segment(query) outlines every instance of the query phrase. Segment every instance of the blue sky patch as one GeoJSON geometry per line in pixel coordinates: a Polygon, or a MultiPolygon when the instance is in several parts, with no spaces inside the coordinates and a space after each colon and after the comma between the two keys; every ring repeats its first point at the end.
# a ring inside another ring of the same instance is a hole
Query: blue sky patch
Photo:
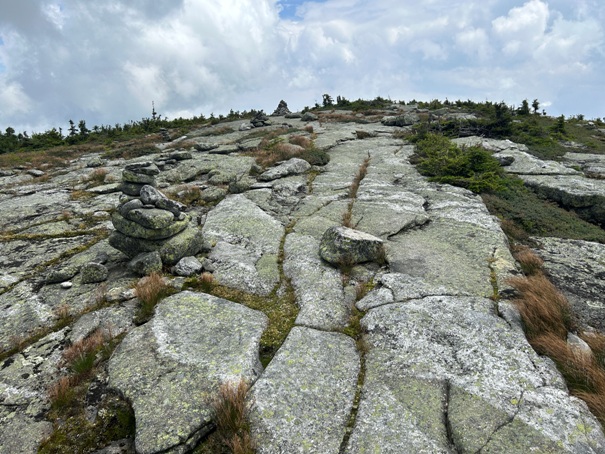
{"type": "Polygon", "coordinates": [[[295,20],[299,20],[300,18],[296,13],[299,6],[305,3],[323,3],[327,0],[279,0],[278,5],[282,8],[279,14],[281,19],[295,20]]]}

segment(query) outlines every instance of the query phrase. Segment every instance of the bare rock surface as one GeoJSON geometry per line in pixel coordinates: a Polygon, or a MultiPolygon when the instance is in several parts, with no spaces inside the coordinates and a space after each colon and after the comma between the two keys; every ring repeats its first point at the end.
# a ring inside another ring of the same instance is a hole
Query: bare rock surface
{"type": "Polygon", "coordinates": [[[263,314],[232,302],[204,294],[185,291],[167,298],[158,305],[152,321],[131,331],[117,349],[109,363],[109,384],[124,394],[132,403],[137,421],[137,428],[135,440],[136,451],[140,453],[185,452],[212,429],[210,399],[221,383],[242,379],[253,381],[263,372],[258,356],[258,342],[267,322],[263,314]]]}
{"type": "MultiPolygon", "coordinates": [[[[324,121],[327,112],[291,122],[314,127],[312,133],[299,131],[330,156],[329,164],[315,167],[296,159],[262,170],[251,155],[266,133],[289,134],[284,116],[256,120],[257,128],[238,130],[243,120],[206,127],[158,147],[146,156],[102,162],[111,178],[95,187],[88,165],[98,154],[81,157],[62,170],[45,169],[44,182],[17,168],[0,174],[0,268],[0,347],[4,355],[0,365],[0,453],[33,453],[54,427],[48,420],[48,385],[58,377],[63,349],[101,328],[124,337],[107,364],[110,386],[133,403],[137,434],[96,447],[96,452],[189,453],[214,428],[209,402],[216,396],[219,384],[244,378],[253,386],[248,395],[252,432],[261,453],[541,452],[604,453],[604,433],[583,402],[570,395],[552,362],[535,354],[524,337],[518,314],[508,299],[506,279],[519,273],[498,220],[489,214],[481,198],[464,189],[427,182],[409,161],[415,146],[391,134],[409,126],[385,126],[379,120],[394,116],[393,125],[410,123],[426,112],[415,106],[394,106],[380,115],[365,116],[351,111],[341,113],[360,123],[324,121]],[[384,245],[385,262],[333,263],[322,258],[320,244],[325,232],[341,227],[345,219],[358,235],[384,245]],[[140,304],[133,286],[139,278],[127,265],[139,253],[153,257],[153,266],[138,274],[162,268],[175,294],[162,300],[150,321],[135,327],[140,304]],[[269,317],[239,303],[182,288],[205,284],[266,313],[269,317]],[[265,353],[276,328],[284,342],[272,358],[265,353]],[[93,262],[103,269],[103,279],[87,279],[83,270],[93,262]],[[187,207],[144,183],[157,184],[161,191],[192,203],[187,207]],[[299,313],[280,314],[291,300],[299,313]],[[115,193],[119,178],[130,196],[115,193]],[[363,166],[365,170],[357,188],[353,183],[363,166]],[[58,323],[72,316],[67,328],[58,323]]],[[[571,153],[560,162],[536,159],[521,144],[467,137],[458,143],[487,147],[506,168],[545,195],[600,223],[604,190],[598,177],[603,160],[587,153],[571,153]]],[[[548,273],[568,296],[584,323],[602,330],[602,247],[593,243],[543,239],[540,253],[548,273]]]]}
{"type": "Polygon", "coordinates": [[[574,313],[580,318],[582,325],[588,325],[601,331],[605,330],[605,320],[603,316],[605,309],[605,245],[598,243],[576,240],[568,240],[556,238],[539,238],[540,247],[534,251],[544,260],[544,268],[557,287],[565,294],[573,308],[574,313]]]}
{"type": "Polygon", "coordinates": [[[339,333],[329,333],[301,327],[295,327],[260,379],[256,382],[251,391],[252,413],[251,420],[253,433],[259,441],[259,453],[297,452],[318,453],[338,453],[345,431],[354,397],[359,367],[359,360],[353,339],[339,333]]]}

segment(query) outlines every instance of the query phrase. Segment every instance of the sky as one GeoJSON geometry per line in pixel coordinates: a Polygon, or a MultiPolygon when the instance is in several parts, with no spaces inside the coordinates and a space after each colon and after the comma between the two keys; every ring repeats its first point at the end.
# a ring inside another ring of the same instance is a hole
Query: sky
{"type": "Polygon", "coordinates": [[[0,0],[0,132],[11,126],[17,131],[40,132],[54,127],[67,129],[69,120],[85,120],[88,126],[122,123],[151,116],[153,101],[157,112],[168,119],[255,109],[271,113],[283,98],[293,112],[321,101],[324,93],[353,100],[381,97],[399,101],[441,99],[503,102],[519,106],[523,99],[537,99],[550,116],[583,114],[587,118],[605,117],[605,5],[602,0],[129,0],[0,0]]]}

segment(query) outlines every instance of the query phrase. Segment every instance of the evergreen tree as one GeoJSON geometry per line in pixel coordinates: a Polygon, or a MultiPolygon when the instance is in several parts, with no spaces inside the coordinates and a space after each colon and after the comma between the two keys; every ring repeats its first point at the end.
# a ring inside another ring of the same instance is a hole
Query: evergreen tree
{"type": "Polygon", "coordinates": [[[539,109],[540,104],[538,100],[539,99],[534,99],[532,103],[532,108],[534,112],[534,114],[538,114],[537,113],[539,109]]]}

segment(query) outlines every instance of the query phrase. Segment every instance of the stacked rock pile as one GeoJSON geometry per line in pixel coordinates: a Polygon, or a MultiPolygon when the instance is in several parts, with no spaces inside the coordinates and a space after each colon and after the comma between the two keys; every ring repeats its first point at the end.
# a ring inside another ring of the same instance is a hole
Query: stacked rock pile
{"type": "Polygon", "coordinates": [[[290,114],[291,114],[291,112],[288,107],[287,103],[283,100],[281,100],[278,105],[277,107],[272,114],[272,116],[284,116],[290,114]]]}
{"type": "Polygon", "coordinates": [[[160,169],[151,161],[142,162],[130,164],[125,167],[122,174],[122,183],[120,187],[121,191],[126,195],[131,196],[139,196],[141,188],[145,185],[157,186],[155,176],[160,173],[160,169]]]}
{"type": "Polygon", "coordinates": [[[184,212],[187,206],[168,198],[155,188],[155,177],[160,171],[154,163],[144,162],[127,166],[123,171],[122,194],[119,206],[112,216],[112,223],[116,230],[109,238],[110,245],[119,250],[132,259],[128,267],[142,275],[161,270],[163,265],[174,265],[183,257],[195,255],[202,247],[202,238],[200,230],[190,224],[190,217],[184,212]]]}

